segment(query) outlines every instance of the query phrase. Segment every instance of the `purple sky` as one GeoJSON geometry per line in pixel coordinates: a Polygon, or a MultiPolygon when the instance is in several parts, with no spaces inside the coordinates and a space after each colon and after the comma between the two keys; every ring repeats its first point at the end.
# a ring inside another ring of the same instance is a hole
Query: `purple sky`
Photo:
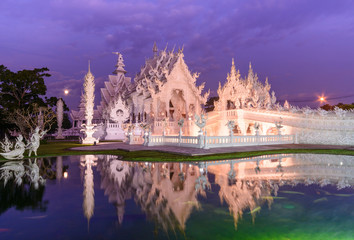
{"type": "MultiPolygon", "coordinates": [[[[204,81],[215,95],[219,80],[224,83],[231,64],[231,58],[235,57],[235,63],[242,76],[247,75],[249,61],[263,83],[267,75],[278,99],[287,99],[295,105],[309,105],[315,108],[321,104],[310,102],[323,93],[330,98],[339,98],[328,102],[332,104],[354,102],[354,1],[344,0],[339,1],[275,0],[213,1],[209,0],[155,1],[71,0],[0,0],[0,63],[6,66],[13,71],[44,67],[48,67],[52,75],[46,82],[48,89],[48,96],[63,96],[63,88],[71,89],[70,95],[63,97],[71,109],[77,107],[88,60],[91,59],[91,69],[96,78],[96,93],[114,69],[117,57],[110,52],[115,51],[123,52],[128,76],[134,77],[144,63],[145,58],[152,55],[152,45],[155,40],[160,50],[168,44],[168,48],[184,46],[185,59],[191,71],[201,72],[198,84],[204,81]],[[347,95],[352,97],[340,98],[347,95]]],[[[100,100],[100,94],[96,94],[96,98],[100,100]]]]}

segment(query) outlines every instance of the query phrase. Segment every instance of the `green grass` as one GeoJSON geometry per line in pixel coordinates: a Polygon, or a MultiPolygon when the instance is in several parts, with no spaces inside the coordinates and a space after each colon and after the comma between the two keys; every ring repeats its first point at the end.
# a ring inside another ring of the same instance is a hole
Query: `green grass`
{"type": "MultiPolygon", "coordinates": [[[[122,150],[111,150],[89,151],[85,151],[69,150],[70,148],[86,146],[75,142],[60,141],[56,142],[51,142],[44,144],[42,144],[38,150],[38,157],[64,156],[73,155],[101,154],[118,155],[123,156],[123,160],[136,161],[156,161],[160,162],[177,161],[204,161],[213,160],[232,159],[250,157],[273,154],[296,153],[321,154],[348,155],[354,156],[354,151],[349,150],[327,149],[293,149],[279,150],[259,151],[245,152],[229,153],[200,156],[189,156],[153,151],[138,151],[130,152],[122,150]]],[[[0,158],[0,161],[4,161],[4,158],[0,158]]]]}

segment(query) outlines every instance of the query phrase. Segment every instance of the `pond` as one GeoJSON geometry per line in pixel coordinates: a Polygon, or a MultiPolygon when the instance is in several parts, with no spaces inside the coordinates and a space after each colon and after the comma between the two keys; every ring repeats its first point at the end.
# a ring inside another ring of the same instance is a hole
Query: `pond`
{"type": "Polygon", "coordinates": [[[8,162],[0,166],[0,239],[168,239],[354,239],[354,156],[315,155],[307,154],[284,154],[282,155],[268,155],[252,158],[205,162],[173,163],[130,162],[120,160],[118,156],[98,155],[72,156],[34,159],[21,162],[8,162]]]}

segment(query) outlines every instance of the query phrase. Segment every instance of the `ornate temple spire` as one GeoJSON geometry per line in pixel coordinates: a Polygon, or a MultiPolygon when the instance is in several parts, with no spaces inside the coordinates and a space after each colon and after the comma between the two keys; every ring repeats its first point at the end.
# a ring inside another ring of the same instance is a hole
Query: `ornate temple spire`
{"type": "Polygon", "coordinates": [[[90,69],[90,60],[88,60],[88,71],[86,75],[85,74],[85,78],[94,78],[94,77],[91,72],[90,69]]]}
{"type": "Polygon", "coordinates": [[[156,56],[157,56],[158,50],[158,49],[155,41],[154,43],[152,51],[153,49],[153,55],[156,56]]]}
{"type": "Polygon", "coordinates": [[[236,70],[235,64],[234,62],[234,58],[232,58],[232,64],[231,69],[229,74],[228,72],[227,79],[229,81],[235,81],[239,76],[238,77],[239,73],[236,70]]]}
{"type": "Polygon", "coordinates": [[[234,60],[234,58],[232,58],[232,64],[230,73],[231,77],[236,75],[236,70],[234,60]]]}
{"type": "Polygon", "coordinates": [[[122,73],[125,74],[126,72],[126,70],[124,68],[125,66],[123,57],[121,53],[117,52],[113,52],[113,54],[115,54],[118,56],[117,60],[116,69],[113,73],[118,75],[118,73],[122,73]]]}
{"type": "Polygon", "coordinates": [[[247,81],[250,83],[254,82],[254,75],[251,62],[249,62],[249,69],[248,74],[247,81]]]}
{"type": "Polygon", "coordinates": [[[88,71],[86,75],[85,74],[84,89],[85,109],[85,117],[87,121],[87,125],[91,125],[92,123],[93,116],[94,110],[93,111],[94,103],[94,97],[95,99],[94,90],[95,88],[94,77],[90,71],[90,63],[89,61],[88,67],[88,71]]]}

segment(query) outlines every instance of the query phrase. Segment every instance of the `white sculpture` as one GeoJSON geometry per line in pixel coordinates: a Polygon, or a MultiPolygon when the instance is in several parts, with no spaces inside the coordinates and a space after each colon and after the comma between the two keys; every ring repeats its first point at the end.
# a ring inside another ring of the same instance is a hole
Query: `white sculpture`
{"type": "Polygon", "coordinates": [[[199,133],[200,135],[203,134],[203,129],[206,125],[206,123],[207,119],[204,114],[201,114],[200,118],[196,113],[195,115],[195,124],[200,128],[199,133]]]}
{"type": "Polygon", "coordinates": [[[25,182],[23,181],[27,179],[35,189],[39,189],[39,185],[44,185],[46,180],[42,178],[39,173],[39,168],[37,164],[35,159],[33,164],[29,158],[29,162],[28,165],[24,165],[24,161],[11,161],[7,162],[1,166],[0,171],[0,179],[4,180],[4,185],[6,185],[9,180],[14,178],[14,182],[15,182],[17,186],[20,186],[25,182]]]}
{"type": "Polygon", "coordinates": [[[150,133],[150,128],[151,128],[150,124],[145,123],[141,123],[139,126],[142,130],[143,128],[144,134],[144,136],[147,136],[148,134],[149,131],[150,133]]]}
{"type": "Polygon", "coordinates": [[[13,145],[14,144],[10,142],[6,134],[5,137],[4,142],[0,142],[0,143],[2,150],[2,151],[6,152],[10,152],[13,145]]]}
{"type": "Polygon", "coordinates": [[[181,128],[183,128],[184,122],[184,118],[180,119],[178,122],[178,126],[181,128]]]}
{"type": "Polygon", "coordinates": [[[261,125],[257,122],[255,122],[254,127],[255,131],[255,135],[258,136],[259,136],[260,126],[261,125]]]}
{"type": "Polygon", "coordinates": [[[45,178],[44,180],[42,176],[40,176],[39,172],[39,168],[36,161],[37,160],[36,158],[32,164],[32,162],[29,158],[29,163],[27,167],[26,165],[26,170],[27,170],[26,174],[28,177],[31,183],[34,187],[36,189],[40,188],[39,187],[39,185],[44,185],[45,183],[45,178]]]}
{"type": "Polygon", "coordinates": [[[95,128],[97,124],[93,124],[92,122],[94,110],[93,111],[94,105],[94,101],[95,97],[94,92],[95,88],[94,77],[90,71],[90,64],[89,62],[88,72],[85,76],[84,88],[85,110],[85,114],[86,124],[82,124],[82,129],[80,130],[86,134],[82,140],[82,144],[91,144],[98,143],[99,140],[95,138],[92,136],[96,130],[95,128]]]}
{"type": "Polygon", "coordinates": [[[162,132],[163,136],[165,136],[168,129],[168,119],[167,118],[163,118],[162,121],[162,132]]]}
{"type": "MultiPolygon", "coordinates": [[[[5,142],[9,140],[8,139],[4,141],[5,143],[5,147],[8,151],[4,153],[0,153],[4,158],[9,159],[21,159],[25,157],[23,155],[26,149],[26,146],[24,142],[23,141],[23,137],[21,134],[16,138],[16,142],[14,146],[13,150],[10,151],[10,144],[5,142]]],[[[2,144],[3,146],[3,143],[2,144]]]]}
{"type": "Polygon", "coordinates": [[[62,134],[62,129],[63,113],[63,100],[60,98],[57,103],[56,109],[57,117],[58,130],[57,134],[56,139],[64,139],[64,136],[62,134]]]}
{"type": "Polygon", "coordinates": [[[278,135],[281,135],[281,129],[283,128],[282,123],[282,119],[279,120],[281,121],[276,121],[275,124],[276,127],[278,132],[278,135]]]}
{"type": "Polygon", "coordinates": [[[184,124],[184,118],[181,118],[178,122],[179,130],[179,134],[181,137],[182,133],[182,129],[184,124]]]}
{"type": "Polygon", "coordinates": [[[30,157],[32,153],[33,151],[36,157],[37,155],[37,149],[39,148],[40,144],[40,139],[45,135],[47,131],[40,131],[39,127],[36,127],[35,130],[35,132],[31,135],[30,140],[27,146],[26,147],[29,151],[28,156],[30,157]]]}
{"type": "Polygon", "coordinates": [[[228,126],[230,136],[234,135],[233,134],[233,130],[235,127],[235,121],[231,121],[233,120],[227,122],[227,128],[228,126]]]}
{"type": "Polygon", "coordinates": [[[9,161],[2,165],[0,169],[0,179],[4,179],[4,183],[5,187],[7,183],[10,179],[14,178],[14,182],[19,186],[22,184],[23,180],[23,176],[25,176],[25,169],[23,163],[23,161],[9,161]]]}
{"type": "Polygon", "coordinates": [[[122,125],[125,121],[129,119],[129,108],[122,100],[121,96],[118,96],[118,97],[111,108],[109,114],[111,120],[118,123],[121,128],[122,126],[122,125]]]}

